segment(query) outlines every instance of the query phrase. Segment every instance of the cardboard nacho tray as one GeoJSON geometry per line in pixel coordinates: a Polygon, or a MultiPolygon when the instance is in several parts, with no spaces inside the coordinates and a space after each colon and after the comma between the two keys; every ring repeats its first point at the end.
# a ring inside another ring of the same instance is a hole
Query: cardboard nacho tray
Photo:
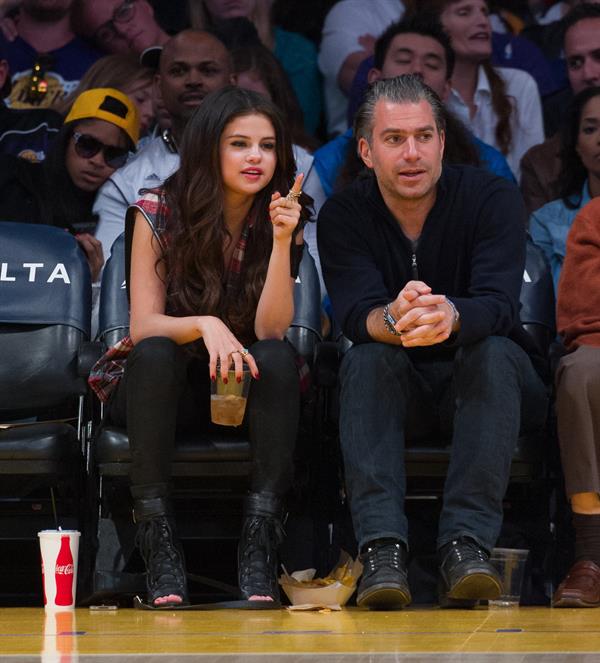
{"type": "Polygon", "coordinates": [[[362,573],[362,564],[357,560],[352,559],[346,552],[342,551],[339,561],[329,574],[324,578],[315,578],[316,569],[309,569],[295,572],[291,574],[284,573],[279,579],[279,583],[291,603],[288,610],[317,610],[321,609],[340,610],[348,601],[354,592],[359,578],[362,573]]]}

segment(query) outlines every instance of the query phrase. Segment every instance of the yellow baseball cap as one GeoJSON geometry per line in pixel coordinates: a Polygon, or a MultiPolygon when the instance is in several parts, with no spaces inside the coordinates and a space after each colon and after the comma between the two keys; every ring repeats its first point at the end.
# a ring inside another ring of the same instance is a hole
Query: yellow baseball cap
{"type": "Polygon", "coordinates": [[[83,92],[76,98],[65,120],[65,124],[77,120],[95,118],[110,122],[125,131],[135,147],[139,138],[139,120],[136,107],[125,94],[114,88],[95,88],[83,92]]]}

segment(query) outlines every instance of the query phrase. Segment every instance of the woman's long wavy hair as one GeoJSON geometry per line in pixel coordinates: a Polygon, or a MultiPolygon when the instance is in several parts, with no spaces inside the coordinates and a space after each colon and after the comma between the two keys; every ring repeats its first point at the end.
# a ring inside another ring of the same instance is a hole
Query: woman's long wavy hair
{"type": "MultiPolygon", "coordinates": [[[[492,106],[498,120],[495,129],[495,136],[501,152],[506,155],[510,150],[512,139],[511,117],[514,111],[513,100],[507,95],[505,82],[492,65],[488,58],[481,63],[490,84],[492,106]]],[[[405,0],[408,15],[412,16],[426,13],[434,16],[439,20],[446,7],[459,0],[405,0]]]]}
{"type": "Polygon", "coordinates": [[[558,181],[560,189],[560,195],[565,205],[572,210],[581,207],[581,196],[584,183],[588,177],[588,173],[577,151],[581,122],[584,106],[593,98],[600,95],[600,86],[585,89],[575,96],[570,103],[567,114],[561,129],[561,147],[560,154],[561,166],[558,181]]]}
{"type": "MultiPolygon", "coordinates": [[[[224,321],[237,335],[252,333],[256,310],[265,279],[274,234],[268,211],[272,193],[278,191],[284,196],[294,182],[295,164],[289,133],[278,109],[267,99],[256,93],[235,87],[226,87],[207,96],[188,122],[180,146],[180,169],[165,182],[165,189],[168,203],[172,213],[168,233],[169,241],[164,257],[167,280],[168,305],[175,314],[215,315],[224,321]],[[226,268],[223,249],[233,240],[224,222],[224,194],[220,158],[221,137],[226,126],[236,118],[255,114],[266,116],[273,126],[276,142],[276,167],[272,179],[255,197],[251,212],[256,220],[247,242],[238,292],[233,296],[227,292],[223,281],[226,268]]],[[[306,206],[311,199],[305,193],[299,201],[303,205],[302,222],[310,216],[306,206]]]]}

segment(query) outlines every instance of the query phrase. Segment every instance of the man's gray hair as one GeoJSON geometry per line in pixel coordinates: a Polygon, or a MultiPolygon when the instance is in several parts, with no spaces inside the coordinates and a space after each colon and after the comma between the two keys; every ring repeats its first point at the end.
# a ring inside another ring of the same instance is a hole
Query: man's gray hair
{"type": "Polygon", "coordinates": [[[411,74],[406,74],[394,78],[378,80],[369,89],[362,104],[356,114],[354,122],[354,134],[357,141],[364,137],[370,143],[373,128],[375,107],[380,98],[398,104],[417,104],[425,100],[431,107],[438,132],[444,131],[446,126],[445,115],[445,109],[442,102],[436,93],[422,81],[421,77],[411,74]]]}

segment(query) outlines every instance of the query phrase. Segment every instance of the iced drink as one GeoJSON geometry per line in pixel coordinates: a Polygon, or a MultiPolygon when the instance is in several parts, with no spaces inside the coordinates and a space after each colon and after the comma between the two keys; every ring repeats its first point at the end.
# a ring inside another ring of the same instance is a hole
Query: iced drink
{"type": "Polygon", "coordinates": [[[222,380],[220,371],[217,371],[217,380],[212,384],[211,395],[211,419],[213,423],[226,426],[239,426],[243,422],[246,406],[251,377],[249,370],[245,366],[241,382],[238,383],[235,376],[235,371],[229,369],[227,385],[222,380]]]}

